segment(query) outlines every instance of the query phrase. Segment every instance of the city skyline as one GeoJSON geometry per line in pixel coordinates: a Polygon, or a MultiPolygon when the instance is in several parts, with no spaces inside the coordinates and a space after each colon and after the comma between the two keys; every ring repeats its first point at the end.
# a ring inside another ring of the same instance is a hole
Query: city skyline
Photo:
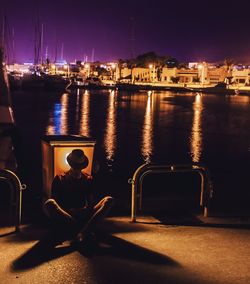
{"type": "Polygon", "coordinates": [[[226,58],[244,61],[250,61],[250,37],[248,40],[247,1],[238,1],[236,5],[223,0],[219,2],[212,0],[205,4],[195,0],[190,3],[183,1],[176,3],[172,1],[132,1],[120,2],[112,0],[87,2],[78,0],[71,4],[67,1],[51,1],[45,0],[40,4],[27,1],[3,1],[1,15],[6,17],[7,21],[5,36],[9,38],[8,48],[13,50],[11,57],[18,62],[34,62],[35,27],[38,20],[43,29],[43,50],[42,55],[44,59],[46,53],[51,60],[64,59],[68,62],[86,58],[90,61],[112,61],[120,58],[127,59],[151,51],[163,56],[167,55],[175,57],[181,62],[190,61],[220,61],[226,58]]]}

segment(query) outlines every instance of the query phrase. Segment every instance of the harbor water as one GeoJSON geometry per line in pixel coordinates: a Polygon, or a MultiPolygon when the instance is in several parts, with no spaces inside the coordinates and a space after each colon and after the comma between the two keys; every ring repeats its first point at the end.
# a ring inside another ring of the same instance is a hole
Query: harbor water
{"type": "MultiPolygon", "coordinates": [[[[40,197],[42,191],[41,140],[42,135],[54,135],[77,134],[91,137],[97,141],[97,151],[100,164],[99,177],[104,179],[98,191],[114,195],[123,200],[126,205],[130,203],[130,186],[127,181],[132,177],[136,169],[144,163],[168,164],[185,164],[200,163],[206,166],[210,171],[214,187],[216,208],[217,212],[223,211],[232,214],[246,214],[249,202],[250,144],[250,97],[246,96],[191,93],[180,93],[168,91],[139,91],[135,92],[111,90],[78,90],[69,92],[19,91],[12,92],[13,108],[17,125],[21,132],[23,152],[26,172],[23,179],[28,183],[27,195],[31,202],[40,197]]],[[[181,186],[189,187],[185,180],[181,186]]],[[[167,184],[163,190],[167,190],[167,184]]]]}

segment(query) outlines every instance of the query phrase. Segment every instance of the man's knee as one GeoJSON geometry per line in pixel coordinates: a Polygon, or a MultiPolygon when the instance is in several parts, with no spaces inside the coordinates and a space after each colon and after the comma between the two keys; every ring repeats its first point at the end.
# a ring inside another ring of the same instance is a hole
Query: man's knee
{"type": "Polygon", "coordinates": [[[104,206],[110,208],[108,207],[112,207],[114,203],[114,198],[110,196],[106,196],[105,198],[104,196],[103,202],[104,206]]]}
{"type": "Polygon", "coordinates": [[[58,207],[59,207],[57,203],[54,199],[49,199],[47,200],[46,200],[43,206],[44,212],[45,210],[46,215],[50,215],[49,216],[55,212],[57,209],[58,211],[58,207]]]}
{"type": "Polygon", "coordinates": [[[71,223],[71,224],[75,225],[75,221],[73,217],[68,213],[62,209],[54,199],[48,199],[44,204],[44,210],[46,215],[51,219],[55,221],[56,221],[67,224],[71,223]]]}
{"type": "Polygon", "coordinates": [[[54,209],[56,209],[58,206],[57,202],[53,199],[50,199],[46,200],[44,204],[44,208],[49,210],[54,209]]]}

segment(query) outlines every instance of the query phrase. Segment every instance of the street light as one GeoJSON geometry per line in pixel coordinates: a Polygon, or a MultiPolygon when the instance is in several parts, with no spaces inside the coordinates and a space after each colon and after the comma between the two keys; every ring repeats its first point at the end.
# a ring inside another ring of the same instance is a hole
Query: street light
{"type": "Polygon", "coordinates": [[[69,66],[70,65],[66,64],[63,66],[64,70],[67,70],[67,76],[69,79],[69,66]]]}
{"type": "Polygon", "coordinates": [[[155,64],[149,64],[150,74],[150,81],[155,82],[155,64]],[[151,79],[151,74],[153,71],[153,75],[151,79]]]}
{"type": "Polygon", "coordinates": [[[87,68],[87,77],[91,76],[90,75],[90,65],[89,64],[85,64],[84,67],[86,70],[87,68]]]}
{"type": "Polygon", "coordinates": [[[111,73],[112,77],[111,75],[113,81],[117,80],[116,79],[116,65],[117,64],[113,63],[111,65],[111,69],[112,75],[111,73]]]}
{"type": "Polygon", "coordinates": [[[52,69],[54,74],[56,74],[56,66],[57,65],[53,64],[51,65],[51,69],[52,69]]]}
{"type": "Polygon", "coordinates": [[[203,86],[205,79],[205,63],[204,62],[198,65],[198,68],[201,72],[201,77],[200,75],[201,79],[201,83],[203,86]]]}

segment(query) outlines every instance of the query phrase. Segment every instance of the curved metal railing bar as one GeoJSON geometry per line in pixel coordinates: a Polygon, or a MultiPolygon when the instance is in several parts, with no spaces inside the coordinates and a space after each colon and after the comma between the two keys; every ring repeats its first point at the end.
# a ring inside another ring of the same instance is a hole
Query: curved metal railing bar
{"type": "Polygon", "coordinates": [[[213,195],[213,189],[209,171],[205,166],[199,164],[195,164],[187,165],[189,164],[180,165],[182,164],[164,165],[148,164],[144,164],[137,168],[132,178],[127,181],[132,185],[131,210],[131,221],[136,223],[137,204],[137,200],[139,197],[139,208],[142,209],[142,184],[143,180],[148,174],[155,173],[166,173],[171,172],[175,173],[180,172],[196,172],[200,174],[201,180],[200,207],[203,207],[203,213],[205,218],[209,215],[208,208],[209,201],[213,195]]]}
{"type": "Polygon", "coordinates": [[[21,183],[21,182],[17,175],[13,172],[9,170],[5,169],[0,169],[0,179],[7,183],[11,191],[11,198],[10,211],[11,209],[14,195],[16,195],[16,200],[15,204],[16,208],[15,229],[16,232],[19,232],[22,219],[22,192],[25,188],[26,190],[26,185],[21,183]]]}

